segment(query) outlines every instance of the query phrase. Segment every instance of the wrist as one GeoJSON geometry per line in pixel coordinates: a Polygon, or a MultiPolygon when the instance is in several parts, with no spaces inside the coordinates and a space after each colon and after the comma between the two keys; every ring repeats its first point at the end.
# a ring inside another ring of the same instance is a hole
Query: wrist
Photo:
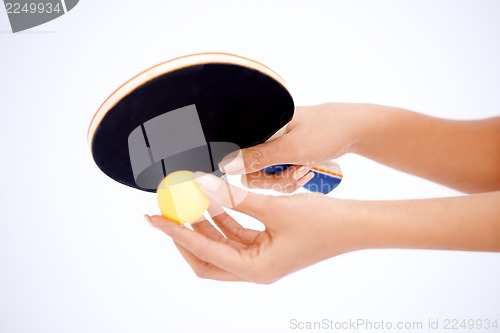
{"type": "Polygon", "coordinates": [[[404,202],[347,200],[333,199],[324,197],[335,204],[330,203],[330,224],[328,232],[333,238],[330,242],[329,250],[331,256],[337,255],[343,253],[361,250],[391,248],[407,248],[415,239],[415,231],[410,224],[394,222],[402,220],[400,205],[404,202]]]}
{"type": "Polygon", "coordinates": [[[355,104],[352,111],[354,120],[357,124],[356,131],[354,131],[355,137],[355,142],[352,152],[363,156],[371,156],[373,151],[388,134],[388,123],[391,118],[389,114],[388,107],[372,104],[355,104]]]}
{"type": "Polygon", "coordinates": [[[343,131],[339,133],[337,132],[331,133],[333,137],[329,138],[330,142],[345,142],[344,150],[336,153],[339,156],[348,153],[353,153],[363,155],[369,148],[373,141],[376,137],[375,133],[379,132],[378,127],[381,122],[382,106],[365,103],[329,103],[317,106],[324,109],[330,118],[328,123],[341,124],[343,131]]]}
{"type": "Polygon", "coordinates": [[[327,250],[327,257],[332,257],[344,253],[373,248],[376,247],[376,236],[375,231],[369,221],[363,213],[359,211],[363,206],[361,201],[352,200],[336,199],[318,195],[318,197],[312,200],[319,202],[320,206],[315,208],[315,220],[324,227],[319,234],[320,240],[325,246],[327,250]]]}

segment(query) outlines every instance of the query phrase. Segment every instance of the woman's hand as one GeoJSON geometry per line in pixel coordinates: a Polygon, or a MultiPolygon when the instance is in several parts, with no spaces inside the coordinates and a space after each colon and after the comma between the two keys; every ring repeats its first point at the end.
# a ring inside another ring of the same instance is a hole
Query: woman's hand
{"type": "Polygon", "coordinates": [[[484,251],[500,251],[500,191],[473,195],[434,199],[387,201],[368,201],[336,200],[320,194],[304,194],[288,196],[266,196],[254,194],[228,185],[222,180],[212,175],[198,174],[197,183],[210,200],[209,212],[222,234],[207,220],[192,224],[193,230],[160,216],[146,217],[156,227],[172,237],[179,250],[198,276],[215,280],[246,281],[265,284],[273,282],[288,274],[325,259],[347,252],[363,249],[397,248],[484,251]],[[222,206],[231,208],[254,217],[265,225],[265,231],[245,229],[223,210],[222,206]]]}
{"type": "Polygon", "coordinates": [[[301,187],[311,179],[313,175],[309,171],[311,166],[340,156],[350,152],[355,152],[358,143],[368,124],[368,120],[365,115],[367,107],[362,104],[327,103],[322,105],[303,107],[297,107],[292,121],[280,131],[282,135],[271,141],[230,154],[219,164],[221,170],[228,174],[242,174],[242,181],[248,188],[271,188],[282,192],[290,193],[301,187]],[[266,167],[278,164],[294,164],[284,172],[273,175],[267,174],[260,170],[266,167]]]}
{"type": "Polygon", "coordinates": [[[359,240],[363,233],[356,229],[354,224],[349,225],[343,222],[341,203],[319,194],[304,194],[285,197],[257,195],[229,185],[215,176],[206,174],[196,179],[203,191],[211,200],[209,212],[213,220],[223,233],[222,235],[209,221],[204,219],[192,225],[193,230],[160,216],[147,217],[153,225],[172,237],[180,252],[199,277],[227,281],[247,281],[264,284],[273,282],[290,273],[330,257],[346,252],[358,249],[359,240]],[[265,231],[245,229],[220,207],[225,206],[255,217],[265,225],[265,231]]]}
{"type": "Polygon", "coordinates": [[[479,120],[463,121],[440,119],[402,109],[380,105],[329,103],[316,106],[297,108],[293,120],[281,131],[282,135],[276,139],[229,155],[220,163],[221,170],[229,174],[244,174],[242,182],[251,188],[272,188],[284,192],[292,192],[303,185],[311,178],[310,167],[314,165],[350,152],[356,153],[402,171],[446,185],[465,192],[473,193],[500,190],[500,117],[479,120]],[[294,164],[284,172],[272,176],[264,173],[260,169],[277,164],[294,164]]]}

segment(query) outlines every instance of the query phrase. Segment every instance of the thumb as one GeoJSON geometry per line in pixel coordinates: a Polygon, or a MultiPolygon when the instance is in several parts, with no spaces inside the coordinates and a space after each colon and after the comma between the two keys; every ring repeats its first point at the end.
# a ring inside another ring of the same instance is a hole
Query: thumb
{"type": "Polygon", "coordinates": [[[255,172],[272,165],[278,164],[289,163],[287,152],[291,148],[284,145],[286,135],[275,140],[271,141],[248,148],[233,152],[225,157],[219,164],[219,168],[225,173],[233,175],[244,174],[255,172]]]}

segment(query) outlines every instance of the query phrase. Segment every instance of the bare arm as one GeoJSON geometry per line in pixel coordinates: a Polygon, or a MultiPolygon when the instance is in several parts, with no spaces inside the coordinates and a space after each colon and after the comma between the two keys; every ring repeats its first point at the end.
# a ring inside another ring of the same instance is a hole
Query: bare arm
{"type": "Polygon", "coordinates": [[[401,248],[484,251],[500,251],[500,191],[452,198],[394,201],[367,201],[339,200],[316,194],[304,194],[285,197],[256,195],[237,188],[231,188],[230,193],[224,182],[211,174],[197,179],[203,191],[210,198],[212,207],[209,211],[223,235],[206,220],[193,224],[194,231],[159,216],[153,216],[149,222],[173,238],[183,256],[200,277],[222,280],[241,280],[262,283],[270,283],[290,273],[315,263],[346,252],[366,249],[401,248]],[[267,228],[263,231],[245,229],[221,209],[217,209],[217,205],[230,207],[259,219],[267,228]],[[236,205],[229,199],[231,195],[241,199],[236,205]]]}
{"type": "Polygon", "coordinates": [[[346,203],[347,217],[353,220],[363,221],[363,238],[361,242],[364,248],[400,248],[487,251],[500,251],[500,191],[467,196],[433,199],[370,202],[366,201],[354,201],[346,203]]]}
{"type": "Polygon", "coordinates": [[[193,225],[194,231],[157,216],[151,219],[151,223],[172,237],[184,257],[199,276],[212,279],[253,281],[259,283],[270,283],[292,272],[317,262],[346,252],[365,249],[400,248],[482,251],[500,251],[500,118],[471,121],[458,121],[439,119],[396,108],[366,104],[331,104],[298,108],[293,120],[287,127],[283,136],[271,142],[245,149],[237,156],[221,162],[226,172],[236,174],[245,174],[246,183],[258,187],[268,181],[280,185],[285,192],[298,188],[307,180],[308,174],[300,165],[308,166],[350,152],[357,153],[392,167],[468,192],[477,194],[447,198],[393,201],[370,201],[338,200],[316,194],[304,194],[284,197],[256,195],[237,188],[229,188],[223,181],[212,175],[201,176],[197,181],[216,209],[208,210],[223,235],[206,220],[193,225]],[[221,206],[232,208],[257,218],[267,227],[263,232],[245,229],[223,210],[221,206]],[[297,164],[282,175],[271,180],[259,170],[267,166],[281,163],[297,164]],[[235,206],[230,197],[242,198],[235,206]]]}
{"type": "Polygon", "coordinates": [[[270,165],[285,163],[309,166],[350,152],[359,154],[394,168],[470,193],[500,190],[500,117],[473,121],[460,121],[440,119],[397,108],[368,104],[329,103],[316,106],[297,108],[293,120],[287,127],[284,135],[273,141],[242,150],[241,158],[227,159],[221,163],[226,171],[231,174],[246,174],[246,184],[255,185],[249,187],[264,187],[264,181],[268,182],[267,187],[277,184],[283,187],[284,192],[288,192],[303,185],[307,170],[301,172],[295,168],[274,180],[258,171],[270,165]]]}
{"type": "Polygon", "coordinates": [[[368,117],[368,126],[355,146],[355,152],[384,164],[409,173],[423,177],[468,193],[475,193],[500,189],[500,117],[482,120],[466,121],[460,121],[440,119],[400,109],[376,105],[359,105],[360,111],[368,117]]]}

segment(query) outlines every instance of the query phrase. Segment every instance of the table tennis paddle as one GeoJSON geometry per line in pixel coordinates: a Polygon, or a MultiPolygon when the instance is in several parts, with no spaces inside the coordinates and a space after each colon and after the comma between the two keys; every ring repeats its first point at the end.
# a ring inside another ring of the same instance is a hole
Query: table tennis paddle
{"type": "MultiPolygon", "coordinates": [[[[131,187],[155,193],[158,185],[167,174],[179,170],[201,171],[221,174],[217,164],[230,152],[262,143],[268,140],[292,119],[294,111],[294,102],[282,78],[269,68],[255,61],[238,56],[221,53],[205,53],[181,57],[157,65],[139,74],[118,88],[100,107],[91,122],[88,133],[88,139],[94,161],[103,172],[114,180],[131,187]]],[[[316,176],[303,187],[313,191],[328,193],[340,183],[342,176],[340,170],[329,166],[312,168],[316,176]]],[[[289,164],[265,168],[266,173],[276,173],[285,169],[289,164]]]]}

